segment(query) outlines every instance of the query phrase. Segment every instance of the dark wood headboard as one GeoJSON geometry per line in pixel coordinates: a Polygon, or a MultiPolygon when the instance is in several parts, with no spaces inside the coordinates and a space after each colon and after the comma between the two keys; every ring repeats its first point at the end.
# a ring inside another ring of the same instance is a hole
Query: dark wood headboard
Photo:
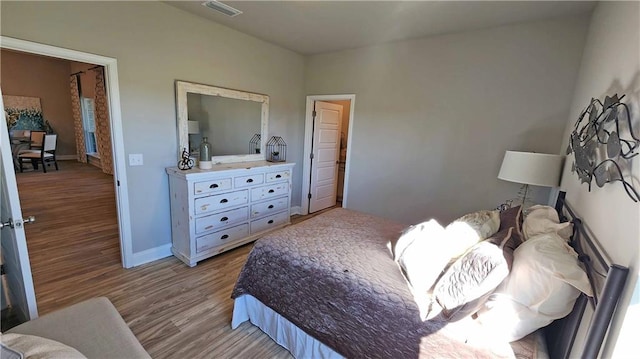
{"type": "Polygon", "coordinates": [[[567,317],[555,321],[545,328],[545,337],[549,353],[551,359],[562,358],[569,358],[574,342],[584,316],[585,310],[589,304],[594,310],[592,317],[583,319],[590,320],[581,358],[596,358],[599,354],[620,296],[625,284],[628,273],[628,268],[612,263],[597,241],[591,238],[585,229],[580,219],[576,217],[575,213],[565,200],[566,192],[559,192],[555,208],[559,215],[561,221],[571,221],[574,226],[570,244],[578,254],[578,257],[586,271],[594,293],[593,299],[583,294],[577,299],[572,311],[567,317]]]}

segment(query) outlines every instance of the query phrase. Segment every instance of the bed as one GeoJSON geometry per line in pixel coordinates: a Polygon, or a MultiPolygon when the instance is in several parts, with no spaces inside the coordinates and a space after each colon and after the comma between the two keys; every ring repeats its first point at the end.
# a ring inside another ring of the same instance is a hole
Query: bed
{"type": "Polygon", "coordinates": [[[249,320],[298,358],[376,357],[381,358],[448,358],[539,357],[568,358],[577,332],[581,330],[582,316],[588,306],[596,309],[589,326],[589,336],[583,357],[595,357],[599,351],[626,277],[626,268],[607,263],[597,245],[584,235],[582,227],[560,195],[557,208],[561,218],[576,223],[571,244],[577,251],[597,296],[589,297],[581,294],[569,316],[508,345],[509,350],[471,343],[459,333],[462,321],[453,323],[440,315],[425,320],[409,283],[391,254],[388,245],[396,240],[406,225],[345,209],[335,209],[298,224],[275,232],[256,242],[233,290],[234,307],[232,329],[249,320]],[[604,266],[609,272],[607,281],[600,278],[597,266],[604,266]]]}

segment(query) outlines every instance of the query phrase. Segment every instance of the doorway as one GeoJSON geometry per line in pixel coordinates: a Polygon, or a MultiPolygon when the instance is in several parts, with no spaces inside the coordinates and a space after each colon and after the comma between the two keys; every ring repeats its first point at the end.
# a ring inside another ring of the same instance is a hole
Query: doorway
{"type": "Polygon", "coordinates": [[[354,116],[355,94],[343,94],[341,95],[323,95],[307,96],[305,122],[305,139],[304,148],[301,214],[305,215],[338,204],[347,209],[350,148],[354,116]],[[339,122],[335,119],[340,116],[339,122]]]}
{"type": "Polygon", "coordinates": [[[115,197],[120,247],[120,255],[122,267],[129,268],[134,265],[131,237],[131,227],[127,185],[121,112],[120,105],[118,75],[116,59],[38,43],[0,36],[0,47],[4,49],[55,58],[104,66],[105,78],[105,88],[108,99],[107,105],[110,116],[110,133],[113,163],[113,175],[112,184],[115,191],[115,197]]]}

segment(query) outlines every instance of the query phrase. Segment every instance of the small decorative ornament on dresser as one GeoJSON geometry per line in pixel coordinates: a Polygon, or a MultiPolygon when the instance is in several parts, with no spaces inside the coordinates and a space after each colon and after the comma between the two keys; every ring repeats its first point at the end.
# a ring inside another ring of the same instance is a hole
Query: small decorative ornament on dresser
{"type": "Polygon", "coordinates": [[[589,104],[579,117],[570,136],[569,145],[567,149],[567,155],[574,154],[574,162],[571,171],[576,173],[582,183],[587,183],[590,192],[593,178],[598,186],[602,187],[607,183],[620,181],[629,197],[635,202],[640,201],[640,196],[638,192],[629,181],[625,180],[624,173],[629,173],[631,166],[630,159],[638,155],[637,151],[640,146],[640,139],[634,132],[628,105],[621,102],[625,95],[620,97],[616,94],[611,97],[606,96],[604,103],[597,99],[592,98],[589,104]],[[588,116],[586,123],[581,123],[588,116]]]}
{"type": "Polygon", "coordinates": [[[199,165],[200,169],[211,169],[212,167],[211,154],[211,145],[208,141],[208,137],[203,137],[202,144],[201,142],[200,149],[200,158],[199,165]]]}
{"type": "Polygon", "coordinates": [[[186,148],[184,148],[181,155],[181,158],[178,163],[178,168],[181,170],[188,170],[193,168],[194,164],[194,160],[191,158],[189,153],[186,148]]]}
{"type": "Polygon", "coordinates": [[[267,151],[267,161],[272,162],[282,162],[286,161],[286,144],[282,137],[278,136],[272,136],[269,140],[266,145],[267,151]]]}

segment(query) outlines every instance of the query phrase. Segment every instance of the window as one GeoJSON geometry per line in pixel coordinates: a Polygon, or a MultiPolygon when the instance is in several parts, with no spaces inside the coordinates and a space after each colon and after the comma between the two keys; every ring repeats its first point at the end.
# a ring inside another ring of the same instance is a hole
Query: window
{"type": "Polygon", "coordinates": [[[91,98],[81,97],[81,103],[84,135],[85,139],[86,152],[91,155],[98,156],[99,155],[96,143],[95,130],[94,103],[94,99],[91,98]]]}

